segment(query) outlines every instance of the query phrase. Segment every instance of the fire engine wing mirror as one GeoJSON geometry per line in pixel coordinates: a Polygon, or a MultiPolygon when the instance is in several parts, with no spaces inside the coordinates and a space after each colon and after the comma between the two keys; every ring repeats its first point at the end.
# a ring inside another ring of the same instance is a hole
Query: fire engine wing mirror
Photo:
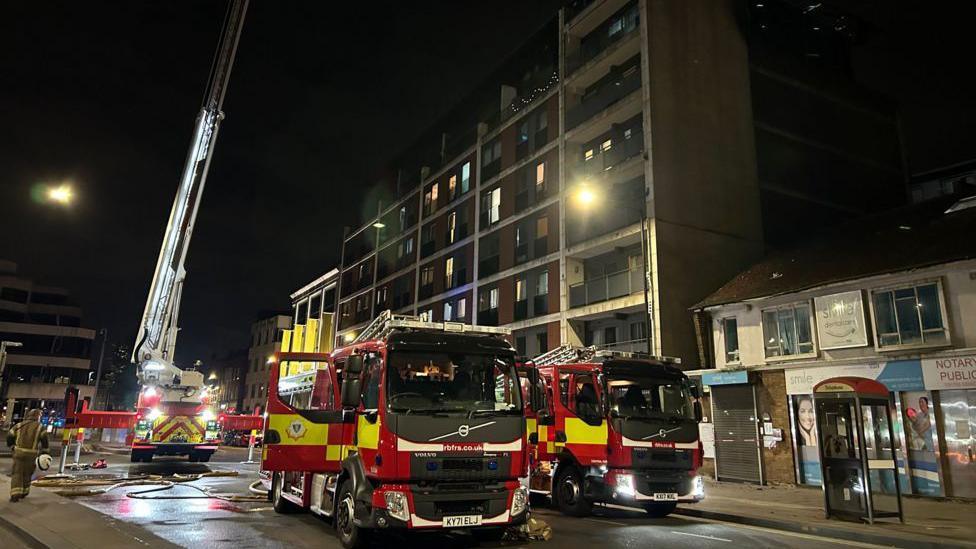
{"type": "Polygon", "coordinates": [[[695,400],[693,403],[694,414],[696,421],[701,422],[703,418],[703,412],[701,403],[699,400],[695,400]]]}
{"type": "Polygon", "coordinates": [[[344,380],[341,387],[340,395],[341,403],[344,408],[356,408],[359,406],[361,398],[361,383],[359,377],[348,376],[344,380]]]}
{"type": "Polygon", "coordinates": [[[347,379],[350,377],[359,377],[363,369],[363,356],[358,354],[353,354],[347,358],[344,368],[344,375],[347,379]]]}

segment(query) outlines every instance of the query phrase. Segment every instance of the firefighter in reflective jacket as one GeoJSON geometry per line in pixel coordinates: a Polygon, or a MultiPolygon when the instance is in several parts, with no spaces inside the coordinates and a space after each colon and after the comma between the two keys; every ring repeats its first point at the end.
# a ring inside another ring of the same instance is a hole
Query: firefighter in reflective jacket
{"type": "Polygon", "coordinates": [[[10,502],[15,502],[27,496],[31,485],[31,478],[35,468],[35,462],[40,450],[46,452],[48,448],[48,439],[47,434],[40,422],[41,410],[32,408],[27,414],[24,420],[11,428],[7,436],[7,445],[13,447],[13,462],[11,480],[10,502]]]}

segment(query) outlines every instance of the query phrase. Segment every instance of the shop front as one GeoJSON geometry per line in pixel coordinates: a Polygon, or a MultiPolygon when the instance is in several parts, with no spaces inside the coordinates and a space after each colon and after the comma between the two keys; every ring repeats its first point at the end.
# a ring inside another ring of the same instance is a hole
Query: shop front
{"type": "Polygon", "coordinates": [[[894,444],[897,450],[899,478],[902,492],[926,496],[945,496],[976,498],[976,440],[973,436],[976,431],[976,354],[951,357],[928,358],[850,365],[784,369],[789,406],[795,471],[798,484],[820,486],[822,482],[813,394],[814,386],[829,378],[851,376],[876,380],[884,384],[891,392],[895,413],[893,420],[894,444]]]}

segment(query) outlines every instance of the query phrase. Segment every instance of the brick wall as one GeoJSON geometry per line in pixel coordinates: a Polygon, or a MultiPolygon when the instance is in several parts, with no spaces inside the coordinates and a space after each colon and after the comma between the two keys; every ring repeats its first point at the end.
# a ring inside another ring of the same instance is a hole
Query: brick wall
{"type": "Polygon", "coordinates": [[[784,372],[780,371],[765,371],[760,373],[759,382],[756,387],[758,420],[762,421],[765,413],[769,415],[774,428],[782,429],[782,441],[776,443],[773,448],[767,448],[764,444],[762,449],[763,465],[765,472],[765,479],[768,484],[796,484],[790,424],[784,372]]]}

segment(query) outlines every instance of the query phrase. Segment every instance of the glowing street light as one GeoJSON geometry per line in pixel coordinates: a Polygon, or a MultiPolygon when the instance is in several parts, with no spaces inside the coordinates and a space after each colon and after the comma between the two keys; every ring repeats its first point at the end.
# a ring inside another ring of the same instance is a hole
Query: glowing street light
{"type": "Polygon", "coordinates": [[[46,197],[48,201],[65,206],[69,205],[74,200],[74,192],[71,186],[67,183],[56,186],[48,187],[46,191],[46,197]]]}
{"type": "Polygon", "coordinates": [[[377,229],[382,229],[386,227],[387,226],[383,223],[378,221],[374,223],[371,226],[377,229]]]}
{"type": "Polygon", "coordinates": [[[579,185],[574,194],[574,198],[577,203],[585,207],[589,207],[595,203],[597,199],[597,196],[590,186],[586,184],[579,185]]]}

